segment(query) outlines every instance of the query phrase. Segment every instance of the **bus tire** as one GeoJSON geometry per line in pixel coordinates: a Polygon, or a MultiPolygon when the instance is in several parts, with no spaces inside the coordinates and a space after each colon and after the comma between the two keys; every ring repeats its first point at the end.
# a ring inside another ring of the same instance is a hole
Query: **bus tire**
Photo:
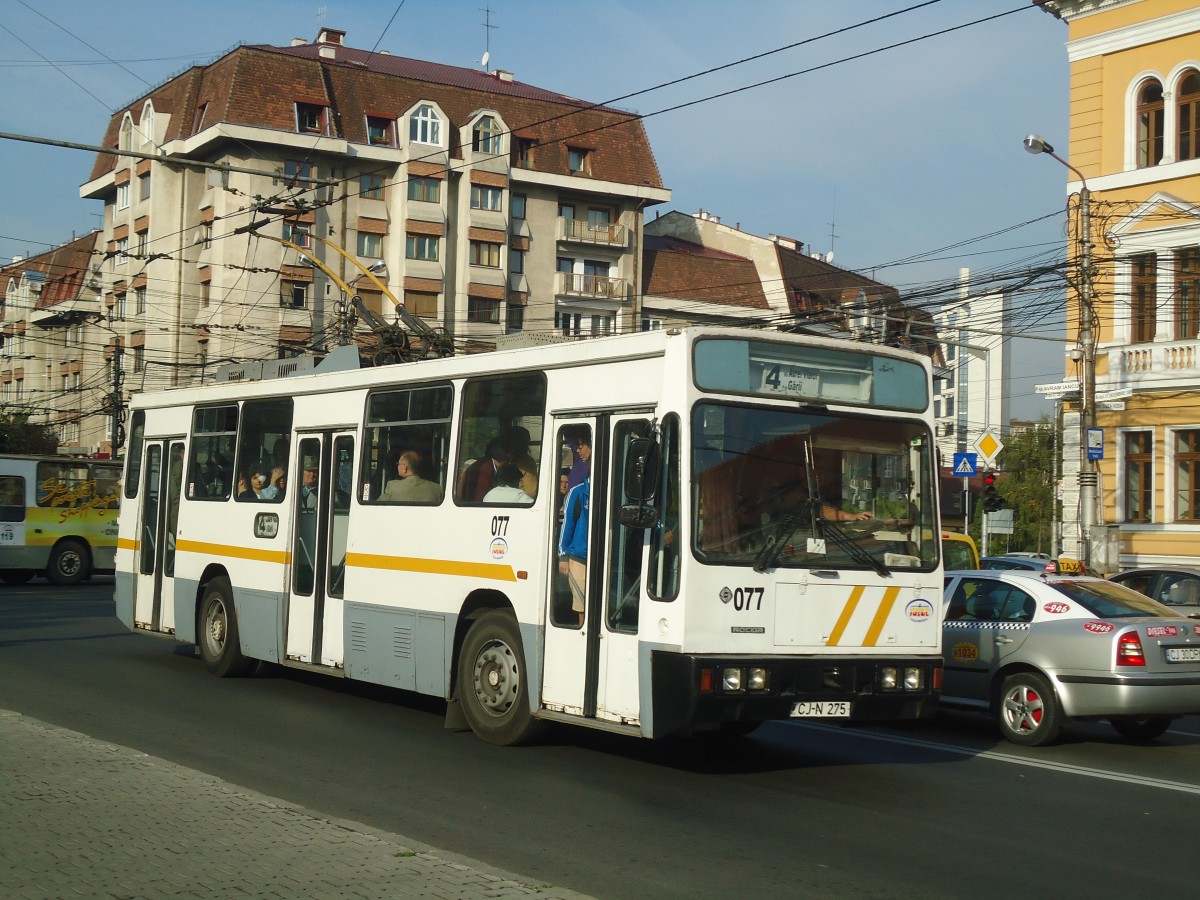
{"type": "Polygon", "coordinates": [[[16,586],[26,584],[35,576],[36,572],[32,570],[20,569],[0,570],[0,580],[7,584],[16,586]]]}
{"type": "Polygon", "coordinates": [[[529,709],[526,666],[517,622],[509,611],[489,610],[481,615],[470,627],[460,651],[457,683],[460,705],[471,730],[483,740],[496,745],[518,745],[531,742],[540,734],[545,723],[533,717],[529,709]]]}
{"type": "Polygon", "coordinates": [[[47,567],[47,577],[52,583],[62,586],[79,584],[90,576],[90,559],[86,546],[78,541],[69,539],[61,541],[53,548],[47,567]]]}
{"type": "Polygon", "coordinates": [[[254,660],[241,653],[235,608],[233,602],[231,585],[227,577],[217,577],[208,582],[202,597],[197,632],[200,654],[206,668],[220,678],[246,674],[254,664],[254,660]]]}

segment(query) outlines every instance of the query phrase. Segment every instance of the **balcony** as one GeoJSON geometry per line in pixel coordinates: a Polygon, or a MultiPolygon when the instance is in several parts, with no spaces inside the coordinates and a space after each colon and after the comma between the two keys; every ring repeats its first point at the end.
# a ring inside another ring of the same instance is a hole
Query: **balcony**
{"type": "Polygon", "coordinates": [[[1182,390],[1200,388],[1200,341],[1192,340],[1168,341],[1114,347],[1108,350],[1109,377],[1098,379],[1098,391],[1109,385],[1115,387],[1126,387],[1143,390],[1182,390]]]}
{"type": "Polygon", "coordinates": [[[560,296],[567,296],[594,299],[624,301],[626,293],[625,279],[605,276],[568,273],[558,273],[560,277],[558,292],[560,296]]]}
{"type": "Polygon", "coordinates": [[[616,223],[595,223],[582,219],[559,217],[559,232],[561,241],[620,248],[626,247],[626,226],[616,223]]]}

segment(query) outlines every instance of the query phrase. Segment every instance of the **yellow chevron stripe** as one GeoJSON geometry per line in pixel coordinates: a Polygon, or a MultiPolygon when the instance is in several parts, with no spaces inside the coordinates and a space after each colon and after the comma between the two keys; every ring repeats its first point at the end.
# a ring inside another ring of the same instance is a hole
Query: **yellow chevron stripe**
{"type": "Polygon", "coordinates": [[[259,548],[254,548],[188,540],[177,540],[176,547],[177,552],[187,552],[219,557],[225,557],[275,563],[285,565],[291,562],[291,555],[288,551],[259,548]]]}
{"type": "Polygon", "coordinates": [[[882,630],[896,600],[900,593],[900,587],[890,587],[885,590],[883,598],[864,639],[863,646],[876,646],[882,630]]]}
{"type": "Polygon", "coordinates": [[[347,565],[356,567],[464,577],[471,577],[510,582],[514,582],[518,580],[512,566],[495,563],[484,563],[357,553],[348,553],[346,559],[347,565]]]}
{"type": "Polygon", "coordinates": [[[853,589],[849,598],[839,617],[826,646],[837,646],[841,639],[865,590],[864,586],[860,585],[853,589]]]}

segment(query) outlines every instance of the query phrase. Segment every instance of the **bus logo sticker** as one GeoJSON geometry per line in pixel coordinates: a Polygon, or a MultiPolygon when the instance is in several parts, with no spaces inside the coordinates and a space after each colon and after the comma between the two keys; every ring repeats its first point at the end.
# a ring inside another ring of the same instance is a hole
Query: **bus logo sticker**
{"type": "Polygon", "coordinates": [[[726,604],[730,603],[733,598],[733,593],[729,587],[725,585],[719,593],[719,597],[722,603],[726,604]]]}
{"type": "Polygon", "coordinates": [[[507,540],[502,537],[496,537],[491,540],[490,551],[492,558],[498,560],[502,559],[506,556],[508,549],[507,540]]]}
{"type": "Polygon", "coordinates": [[[919,598],[908,603],[905,610],[907,617],[914,622],[923,622],[930,621],[933,617],[934,612],[932,604],[927,600],[919,598]]]}

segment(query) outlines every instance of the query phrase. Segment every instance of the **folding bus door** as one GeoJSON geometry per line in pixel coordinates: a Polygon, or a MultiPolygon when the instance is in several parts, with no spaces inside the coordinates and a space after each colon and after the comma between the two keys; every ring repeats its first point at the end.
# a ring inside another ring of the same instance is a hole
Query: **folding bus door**
{"type": "Polygon", "coordinates": [[[340,666],[343,662],[344,579],[353,475],[354,437],[352,433],[326,432],[301,436],[297,458],[302,473],[297,489],[289,488],[295,508],[291,550],[291,567],[285,616],[286,658],[294,661],[327,666],[340,666]]]}
{"type": "Polygon", "coordinates": [[[136,554],[136,580],[134,596],[134,626],[156,631],[173,631],[175,627],[174,616],[174,585],[176,541],[183,478],[184,444],[182,438],[145,442],[143,449],[142,484],[139,494],[138,532],[136,554]]]}

